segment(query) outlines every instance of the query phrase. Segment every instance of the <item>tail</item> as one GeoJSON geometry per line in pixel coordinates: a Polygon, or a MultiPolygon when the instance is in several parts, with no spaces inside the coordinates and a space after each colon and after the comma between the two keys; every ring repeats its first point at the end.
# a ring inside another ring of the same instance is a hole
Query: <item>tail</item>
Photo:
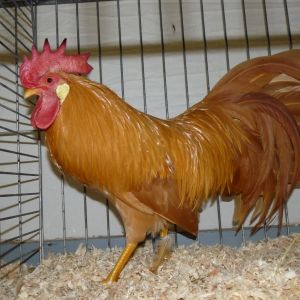
{"type": "Polygon", "coordinates": [[[241,188],[239,200],[236,200],[236,205],[234,220],[239,229],[248,215],[252,211],[251,223],[257,222],[251,231],[254,233],[264,224],[270,224],[277,213],[278,214],[279,232],[282,224],[284,208],[288,199],[300,176],[300,134],[299,129],[295,120],[286,107],[275,98],[262,93],[251,93],[244,95],[241,99],[241,106],[253,111],[255,115],[254,125],[250,128],[244,125],[252,139],[253,143],[246,148],[240,162],[237,179],[241,188]]]}
{"type": "Polygon", "coordinates": [[[236,66],[219,81],[212,91],[212,94],[223,89],[239,91],[245,94],[251,92],[262,92],[277,99],[285,105],[293,116],[300,129],[300,50],[296,49],[279,53],[271,56],[255,58],[247,61],[236,66]]]}
{"type": "Polygon", "coordinates": [[[291,50],[273,56],[254,59],[241,64],[234,68],[220,80],[205,101],[214,101],[216,95],[227,94],[240,94],[241,117],[235,116],[247,132],[253,143],[245,148],[237,165],[237,170],[232,189],[235,194],[235,209],[233,221],[239,231],[248,215],[252,212],[251,223],[256,222],[252,232],[256,232],[263,224],[270,224],[278,213],[279,231],[282,224],[284,207],[293,189],[296,185],[300,176],[300,56],[300,50],[291,50]]]}

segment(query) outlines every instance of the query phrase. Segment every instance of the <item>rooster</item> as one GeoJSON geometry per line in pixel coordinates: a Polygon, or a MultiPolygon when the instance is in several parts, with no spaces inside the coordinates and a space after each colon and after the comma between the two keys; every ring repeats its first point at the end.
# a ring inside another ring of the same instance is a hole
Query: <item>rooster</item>
{"type": "Polygon", "coordinates": [[[276,215],[281,226],[284,207],[298,179],[300,170],[300,137],[298,125],[300,121],[300,50],[294,50],[267,57],[252,59],[237,66],[224,76],[204,99],[176,117],[168,120],[162,120],[136,110],[106,86],[89,80],[83,77],[93,69],[87,62],[89,54],[66,55],[66,39],[56,50],[52,51],[47,39],[40,53],[33,45],[31,59],[25,57],[20,69],[21,82],[25,88],[24,99],[36,95],[38,99],[31,116],[32,127],[45,131],[45,141],[52,159],[58,169],[86,186],[100,191],[112,202],[119,212],[126,231],[126,245],[115,266],[103,282],[113,282],[117,280],[122,270],[138,245],[148,234],[166,236],[172,224],[195,236],[198,231],[198,214],[204,204],[218,195],[235,199],[235,209],[233,222],[239,230],[248,215],[252,212],[251,222],[255,222],[254,231],[264,224],[269,224],[276,215]]]}

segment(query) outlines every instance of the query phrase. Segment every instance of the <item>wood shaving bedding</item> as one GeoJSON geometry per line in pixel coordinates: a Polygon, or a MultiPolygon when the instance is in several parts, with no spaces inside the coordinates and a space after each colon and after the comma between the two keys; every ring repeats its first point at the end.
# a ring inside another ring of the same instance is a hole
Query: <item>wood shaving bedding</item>
{"type": "MultiPolygon", "coordinates": [[[[22,275],[16,270],[0,281],[0,291],[1,299],[124,299],[159,299],[163,300],[204,299],[236,300],[243,299],[300,299],[300,234],[293,234],[288,237],[284,236],[267,242],[249,243],[244,247],[238,248],[215,246],[204,246],[194,245],[175,249],[171,256],[159,269],[157,276],[148,270],[153,252],[151,242],[139,248],[122,273],[121,277],[117,283],[106,285],[101,284],[101,280],[105,277],[114,265],[122,249],[103,250],[97,248],[87,252],[83,246],[79,247],[75,253],[63,255],[53,254],[46,259],[30,273],[26,266],[22,275]]],[[[9,266],[0,271],[1,277],[13,266],[9,266]]]]}

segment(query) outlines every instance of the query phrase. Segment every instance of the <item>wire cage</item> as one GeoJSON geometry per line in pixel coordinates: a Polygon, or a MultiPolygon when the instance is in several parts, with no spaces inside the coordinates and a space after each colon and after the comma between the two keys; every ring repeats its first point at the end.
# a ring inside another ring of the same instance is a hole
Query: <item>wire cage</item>
{"type": "MultiPolygon", "coordinates": [[[[30,52],[32,43],[40,48],[45,38],[49,38],[52,48],[56,48],[65,37],[68,41],[68,50],[92,53],[90,62],[94,68],[90,79],[106,84],[137,109],[162,118],[170,118],[181,112],[204,97],[217,80],[236,64],[247,59],[262,55],[268,55],[295,47],[299,44],[300,23],[299,19],[300,5],[298,1],[278,0],[274,1],[260,0],[251,1],[239,0],[192,0],[188,1],[134,0],[99,1],[59,0],[41,1],[27,0],[0,0],[0,56],[1,60],[0,93],[0,152],[0,258],[2,267],[14,261],[36,263],[49,251],[72,252],[82,241],[88,249],[92,245],[106,248],[124,244],[124,234],[116,213],[106,199],[99,200],[99,195],[82,187],[58,174],[49,162],[48,154],[43,145],[43,134],[31,128],[29,119],[32,103],[23,100],[18,74],[23,55],[30,52]]],[[[240,245],[250,238],[248,221],[237,236],[231,225],[232,205],[218,198],[212,206],[207,206],[201,216],[199,242],[206,244],[223,244],[240,245]]],[[[299,203],[296,190],[286,209],[284,234],[299,231],[299,203]]],[[[277,235],[275,227],[265,228],[252,238],[259,239],[277,235]]],[[[175,238],[177,244],[194,242],[176,231],[175,238]]]]}
{"type": "Polygon", "coordinates": [[[1,106],[0,161],[1,190],[0,195],[1,202],[0,209],[0,254],[1,268],[17,259],[21,264],[33,258],[39,259],[42,252],[42,203],[41,192],[42,188],[41,181],[41,162],[40,158],[41,146],[39,135],[30,125],[28,110],[31,106],[29,102],[24,102],[18,74],[20,61],[20,57],[30,50],[31,44],[35,42],[35,17],[34,2],[1,1],[0,5],[1,13],[0,23],[2,28],[0,37],[1,57],[0,108],[1,106]]]}

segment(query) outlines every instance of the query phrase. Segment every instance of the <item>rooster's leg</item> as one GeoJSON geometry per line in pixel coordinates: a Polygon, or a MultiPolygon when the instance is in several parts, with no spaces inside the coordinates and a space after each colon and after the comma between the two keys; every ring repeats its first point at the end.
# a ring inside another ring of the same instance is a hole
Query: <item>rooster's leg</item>
{"type": "Polygon", "coordinates": [[[102,283],[116,282],[118,279],[121,272],[125,266],[128,261],[135,250],[137,246],[137,243],[128,243],[124,249],[117,262],[115,266],[111,272],[109,274],[106,279],[102,280],[102,283]]]}
{"type": "Polygon", "coordinates": [[[169,229],[165,228],[161,230],[160,233],[160,238],[165,238],[168,234],[168,230],[169,229]]]}
{"type": "Polygon", "coordinates": [[[170,254],[172,246],[172,242],[170,237],[168,237],[168,229],[166,228],[160,231],[160,239],[159,243],[158,248],[154,256],[153,260],[149,269],[152,272],[156,274],[159,267],[166,259],[170,257],[170,254]]]}

